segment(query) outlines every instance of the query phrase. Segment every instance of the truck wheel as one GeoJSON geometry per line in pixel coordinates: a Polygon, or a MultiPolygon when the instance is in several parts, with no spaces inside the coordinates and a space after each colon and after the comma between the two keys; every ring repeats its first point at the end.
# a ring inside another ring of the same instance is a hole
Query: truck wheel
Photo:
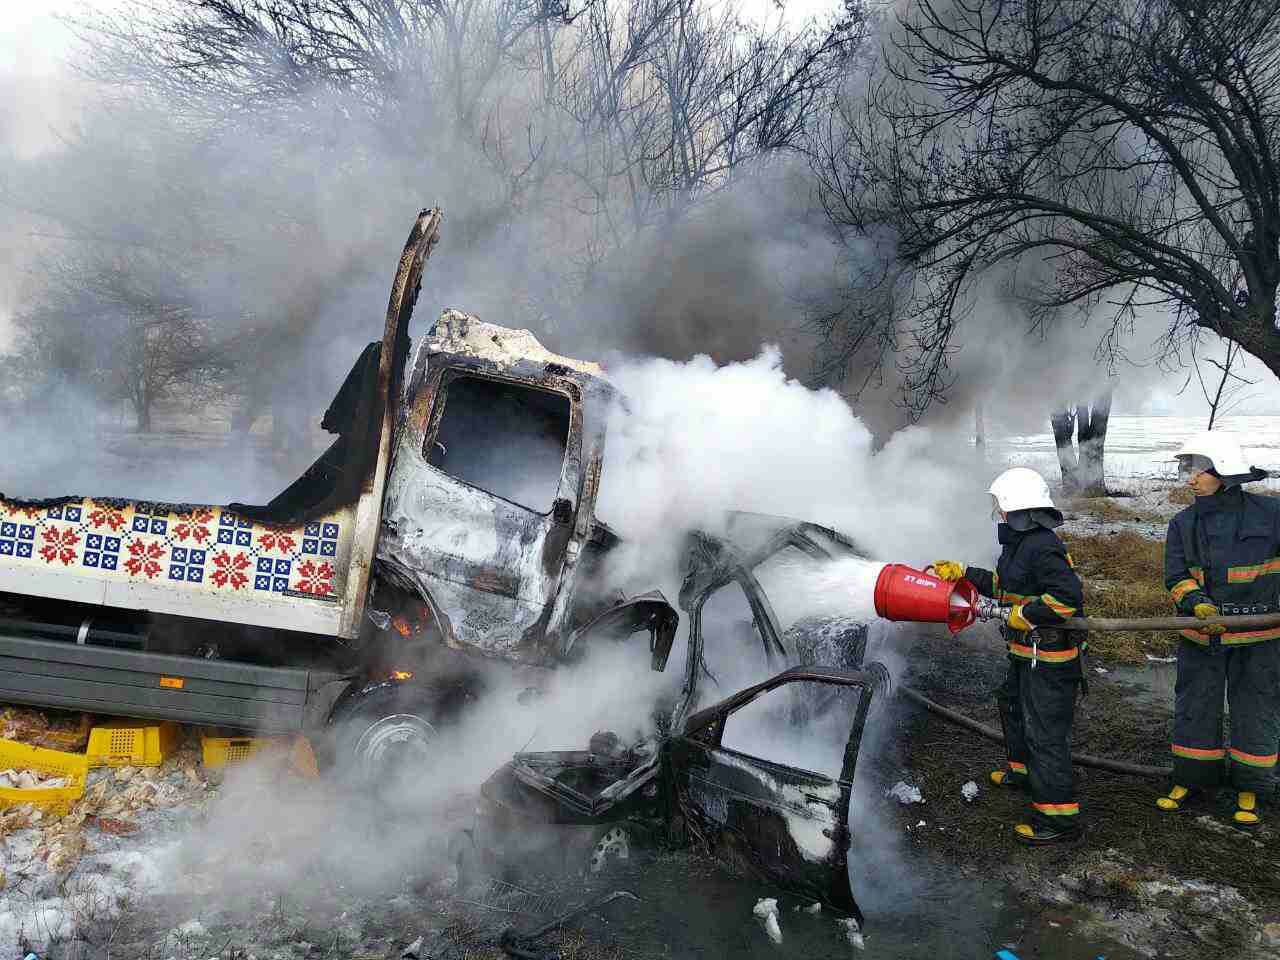
{"type": "Polygon", "coordinates": [[[439,732],[429,719],[434,713],[431,702],[419,691],[391,688],[368,693],[335,720],[334,761],[340,778],[354,786],[388,797],[420,783],[438,749],[439,732]]]}

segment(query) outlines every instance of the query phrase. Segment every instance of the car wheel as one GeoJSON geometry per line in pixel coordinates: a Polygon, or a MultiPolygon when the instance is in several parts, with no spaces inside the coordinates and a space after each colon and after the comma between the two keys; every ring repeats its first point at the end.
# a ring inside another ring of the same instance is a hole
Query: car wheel
{"type": "Polygon", "coordinates": [[[588,859],[588,872],[594,875],[606,872],[614,861],[630,860],[631,836],[629,829],[621,825],[611,825],[601,832],[591,850],[588,859]]]}

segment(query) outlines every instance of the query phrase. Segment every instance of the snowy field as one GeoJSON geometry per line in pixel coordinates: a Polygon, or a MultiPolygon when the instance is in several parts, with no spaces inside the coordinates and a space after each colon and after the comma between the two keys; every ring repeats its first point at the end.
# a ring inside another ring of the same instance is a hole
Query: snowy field
{"type": "MultiPolygon", "coordinates": [[[[1169,462],[1185,438],[1206,428],[1207,417],[1111,416],[1105,446],[1105,469],[1108,482],[1113,488],[1140,491],[1155,480],[1174,481],[1176,477],[1175,465],[1169,462]]],[[[1280,416],[1240,416],[1221,419],[1214,429],[1236,436],[1254,465],[1280,473],[1280,416]]],[[[990,457],[1000,463],[1031,466],[1053,480],[1059,473],[1053,437],[1047,425],[1044,433],[989,437],[990,457]]],[[[1271,478],[1264,485],[1280,490],[1280,478],[1271,478]]]]}

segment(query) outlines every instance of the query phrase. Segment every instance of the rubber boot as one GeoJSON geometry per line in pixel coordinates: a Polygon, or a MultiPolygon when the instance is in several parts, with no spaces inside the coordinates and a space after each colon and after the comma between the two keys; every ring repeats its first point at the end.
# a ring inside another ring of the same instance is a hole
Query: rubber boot
{"type": "Polygon", "coordinates": [[[1239,827],[1249,829],[1258,826],[1261,819],[1256,794],[1252,791],[1240,791],[1237,796],[1237,808],[1233,816],[1234,823],[1239,827]]]}
{"type": "Polygon", "coordinates": [[[1068,819],[1062,825],[1051,828],[1045,827],[1037,827],[1027,823],[1017,824],[1014,829],[1016,839],[1021,843],[1032,846],[1039,846],[1076,840],[1082,835],[1082,829],[1077,818],[1073,817],[1068,819]]]}
{"type": "Polygon", "coordinates": [[[1190,802],[1200,799],[1201,791],[1197,789],[1175,784],[1166,795],[1158,797],[1155,802],[1158,809],[1164,812],[1177,812],[1190,802]]]}
{"type": "Polygon", "coordinates": [[[996,786],[1009,789],[1029,790],[1029,776],[1024,772],[1015,771],[1011,767],[1007,766],[989,773],[990,781],[996,786]]]}

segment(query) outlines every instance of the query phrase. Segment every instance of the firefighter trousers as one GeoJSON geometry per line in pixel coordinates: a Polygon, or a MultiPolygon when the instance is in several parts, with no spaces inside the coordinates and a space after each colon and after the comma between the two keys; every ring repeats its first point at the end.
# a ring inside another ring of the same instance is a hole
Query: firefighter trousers
{"type": "Polygon", "coordinates": [[[1180,785],[1213,788],[1222,783],[1224,759],[1230,759],[1228,780],[1235,789],[1269,793],[1274,789],[1274,777],[1280,733],[1280,639],[1242,645],[1202,645],[1184,638],[1178,648],[1172,752],[1174,756],[1173,782],[1180,785]],[[1230,748],[1226,746],[1223,734],[1224,692],[1230,715],[1230,748]]]}
{"type": "Polygon", "coordinates": [[[1010,654],[1008,672],[997,696],[1011,770],[1028,774],[1032,800],[1032,826],[1060,830],[1068,818],[1078,818],[1080,808],[1076,798],[1070,748],[1070,742],[1078,685],[1082,676],[1080,658],[1063,663],[1034,662],[1010,654]]]}

